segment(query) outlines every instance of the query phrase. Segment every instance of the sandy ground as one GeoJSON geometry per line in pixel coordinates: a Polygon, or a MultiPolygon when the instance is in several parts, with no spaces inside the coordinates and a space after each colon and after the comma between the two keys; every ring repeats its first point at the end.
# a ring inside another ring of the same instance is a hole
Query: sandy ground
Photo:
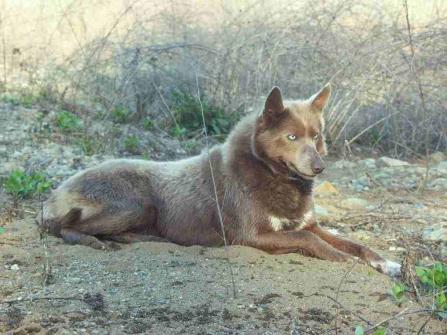
{"type": "MultiPolygon", "coordinates": [[[[156,334],[335,334],[335,325],[341,334],[353,334],[355,325],[373,325],[401,312],[418,310],[422,307],[410,301],[398,307],[388,295],[388,291],[393,284],[392,280],[364,265],[352,263],[340,264],[323,261],[296,254],[272,256],[252,248],[236,246],[228,248],[181,247],[170,243],[139,243],[124,246],[120,251],[106,252],[80,246],[65,245],[57,238],[49,237],[45,249],[31,216],[8,224],[8,232],[3,234],[0,244],[0,258],[3,262],[0,274],[0,290],[1,308],[0,331],[15,334],[134,334],[139,333],[156,334]],[[43,286],[46,259],[51,263],[51,276],[43,286]]],[[[387,322],[391,334],[414,334],[422,325],[428,316],[421,314],[407,314],[387,322]]],[[[446,324],[432,319],[425,329],[425,334],[445,334],[446,324]]]]}

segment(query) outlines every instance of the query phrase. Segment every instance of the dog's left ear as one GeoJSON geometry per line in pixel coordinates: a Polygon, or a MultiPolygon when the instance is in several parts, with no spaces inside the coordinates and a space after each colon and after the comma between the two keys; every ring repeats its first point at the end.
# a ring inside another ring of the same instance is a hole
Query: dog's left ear
{"type": "Polygon", "coordinates": [[[266,116],[274,117],[281,114],[284,110],[282,95],[279,87],[274,86],[276,87],[273,87],[266,100],[263,114],[266,116]]]}
{"type": "Polygon", "coordinates": [[[330,83],[327,83],[319,92],[315,94],[309,99],[311,102],[311,106],[316,110],[321,112],[327,104],[329,100],[331,93],[331,87],[330,83]]]}

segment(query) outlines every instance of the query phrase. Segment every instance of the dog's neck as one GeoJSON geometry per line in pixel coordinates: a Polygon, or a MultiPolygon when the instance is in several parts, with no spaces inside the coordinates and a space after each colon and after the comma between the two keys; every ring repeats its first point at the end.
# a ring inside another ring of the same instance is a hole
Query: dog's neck
{"type": "Polygon", "coordinates": [[[313,180],[306,179],[296,174],[297,173],[292,173],[288,178],[293,181],[293,182],[296,186],[302,195],[311,195],[313,190],[313,180]]]}

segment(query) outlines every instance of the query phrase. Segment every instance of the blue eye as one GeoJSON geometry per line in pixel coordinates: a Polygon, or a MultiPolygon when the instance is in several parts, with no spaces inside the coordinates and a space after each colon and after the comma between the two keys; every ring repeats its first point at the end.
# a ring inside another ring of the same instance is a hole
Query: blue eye
{"type": "Polygon", "coordinates": [[[287,135],[287,138],[291,141],[295,141],[297,138],[297,136],[292,134],[288,134],[290,135],[287,135]]]}

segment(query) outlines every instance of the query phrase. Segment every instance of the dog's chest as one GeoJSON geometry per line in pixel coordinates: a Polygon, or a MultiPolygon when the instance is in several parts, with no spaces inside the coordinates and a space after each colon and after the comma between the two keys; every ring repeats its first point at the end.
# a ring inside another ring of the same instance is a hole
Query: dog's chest
{"type": "Polygon", "coordinates": [[[271,227],[274,231],[289,230],[299,230],[304,228],[310,224],[314,222],[314,214],[312,210],[308,210],[300,217],[295,219],[291,219],[270,215],[268,219],[271,227]]]}

